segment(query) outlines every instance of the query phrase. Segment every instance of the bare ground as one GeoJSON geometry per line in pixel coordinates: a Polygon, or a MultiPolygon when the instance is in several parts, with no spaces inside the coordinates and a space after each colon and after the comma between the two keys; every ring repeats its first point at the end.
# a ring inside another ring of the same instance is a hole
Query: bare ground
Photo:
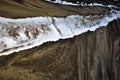
{"type": "Polygon", "coordinates": [[[60,16],[58,17],[62,16],[75,15],[90,15],[103,14],[111,9],[108,8],[102,7],[82,7],[68,6],[56,4],[51,3],[47,2],[46,2],[43,0],[24,0],[21,2],[14,0],[0,0],[0,16],[4,17],[15,18],[27,17],[42,16],[60,16]]]}

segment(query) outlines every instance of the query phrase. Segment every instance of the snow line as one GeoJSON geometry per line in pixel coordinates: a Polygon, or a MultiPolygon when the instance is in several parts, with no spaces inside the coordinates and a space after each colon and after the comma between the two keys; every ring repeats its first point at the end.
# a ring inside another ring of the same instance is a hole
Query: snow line
{"type": "Polygon", "coordinates": [[[99,6],[104,7],[115,8],[119,8],[117,6],[111,5],[105,5],[98,3],[88,3],[90,4],[83,2],[79,2],[79,1],[76,3],[69,2],[61,0],[53,0],[55,1],[49,0],[45,0],[45,1],[57,4],[67,5],[74,6],[99,6]]]}
{"type": "Polygon", "coordinates": [[[107,24],[111,21],[115,19],[120,18],[120,11],[116,11],[112,10],[110,13],[102,15],[95,15],[85,16],[73,15],[61,18],[53,17],[40,17],[26,18],[16,19],[12,19],[1,17],[0,18],[0,56],[5,55],[7,55],[15,52],[19,52],[19,51],[28,49],[32,48],[36,46],[38,46],[46,42],[52,41],[56,41],[60,39],[64,39],[71,38],[77,35],[79,35],[83,33],[89,31],[87,30],[94,31],[98,28],[103,26],[107,26],[107,24]]]}

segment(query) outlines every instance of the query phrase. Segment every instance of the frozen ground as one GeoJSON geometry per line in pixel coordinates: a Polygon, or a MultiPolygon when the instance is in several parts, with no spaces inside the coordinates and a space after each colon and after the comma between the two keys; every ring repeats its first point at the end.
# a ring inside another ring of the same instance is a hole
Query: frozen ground
{"type": "Polygon", "coordinates": [[[89,16],[85,16],[73,15],[61,18],[53,17],[36,17],[30,18],[16,19],[12,19],[0,17],[0,55],[6,55],[10,54],[14,52],[19,52],[19,51],[35,47],[36,46],[38,46],[46,42],[52,41],[56,41],[60,39],[72,38],[73,36],[78,35],[85,32],[89,30],[92,31],[93,31],[97,28],[104,26],[105,26],[111,21],[115,19],[120,18],[120,11],[116,11],[112,10],[110,13],[103,15],[96,15],[92,16],[92,15],[89,16]]]}

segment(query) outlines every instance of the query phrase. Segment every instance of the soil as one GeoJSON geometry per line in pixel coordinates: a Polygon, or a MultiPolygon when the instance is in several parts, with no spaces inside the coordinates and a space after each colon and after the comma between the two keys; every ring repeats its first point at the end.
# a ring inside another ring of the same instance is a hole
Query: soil
{"type": "Polygon", "coordinates": [[[0,59],[0,80],[120,80],[120,76],[119,78],[120,72],[120,25],[120,19],[118,19],[111,22],[105,27],[100,28],[93,32],[89,31],[80,35],[70,39],[62,40],[55,42],[49,42],[37,47],[27,50],[26,50],[11,54],[7,56],[1,56],[0,59]]]}
{"type": "Polygon", "coordinates": [[[43,0],[24,0],[20,1],[12,0],[0,0],[0,16],[10,18],[21,18],[25,17],[46,16],[51,16],[62,17],[70,15],[91,15],[104,14],[104,13],[109,11],[111,9],[104,7],[83,7],[68,6],[57,4],[50,3],[43,0]]]}

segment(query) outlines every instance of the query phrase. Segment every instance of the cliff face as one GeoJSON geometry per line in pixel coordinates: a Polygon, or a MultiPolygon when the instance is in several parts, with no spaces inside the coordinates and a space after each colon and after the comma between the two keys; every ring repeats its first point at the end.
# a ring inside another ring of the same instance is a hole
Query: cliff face
{"type": "Polygon", "coordinates": [[[0,80],[49,80],[120,80],[120,76],[119,78],[120,72],[120,25],[120,19],[118,19],[111,22],[105,27],[100,28],[93,32],[89,31],[85,33],[75,37],[71,39],[62,40],[55,42],[49,42],[42,45],[43,46],[36,47],[32,49],[27,50],[16,53],[11,54],[7,56],[1,56],[0,59],[0,80]]]}
{"type": "Polygon", "coordinates": [[[109,23],[108,27],[105,27],[101,29],[96,30],[96,31],[91,33],[89,32],[80,36],[80,38],[76,40],[76,44],[81,45],[77,47],[78,59],[79,79],[82,80],[119,80],[120,78],[118,75],[120,74],[120,68],[119,70],[120,65],[119,63],[120,49],[120,20],[116,20],[118,21],[114,21],[110,23],[109,23]]]}

